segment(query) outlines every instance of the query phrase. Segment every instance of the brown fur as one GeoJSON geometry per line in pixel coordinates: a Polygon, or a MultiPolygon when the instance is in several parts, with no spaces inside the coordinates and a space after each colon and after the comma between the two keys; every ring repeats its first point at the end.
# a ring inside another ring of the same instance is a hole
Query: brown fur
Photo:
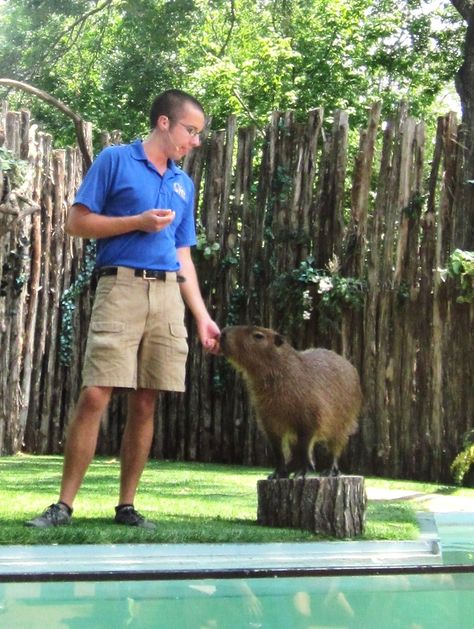
{"type": "Polygon", "coordinates": [[[330,350],[320,348],[297,351],[276,332],[270,329],[252,326],[234,326],[223,329],[220,342],[222,354],[244,375],[256,412],[258,424],[270,441],[276,460],[276,469],[270,478],[284,478],[292,474],[304,476],[308,469],[314,469],[313,451],[315,443],[324,442],[333,456],[333,465],[329,473],[338,474],[338,458],[348,442],[349,436],[355,432],[362,399],[359,377],[355,368],[343,357],[330,350]]]}

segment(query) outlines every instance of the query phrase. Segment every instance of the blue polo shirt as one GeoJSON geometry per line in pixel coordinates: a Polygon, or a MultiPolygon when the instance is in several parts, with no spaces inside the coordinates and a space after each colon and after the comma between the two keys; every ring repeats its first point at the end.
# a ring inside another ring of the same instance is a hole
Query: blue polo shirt
{"type": "Polygon", "coordinates": [[[130,144],[107,147],[97,157],[88,171],[76,195],[74,203],[84,205],[92,212],[109,216],[128,216],[138,214],[150,209],[172,209],[175,213],[175,220],[162,231],[155,233],[136,231],[112,237],[97,239],[97,255],[96,266],[121,266],[169,271],[176,271],[180,268],[176,248],[196,245],[194,214],[194,185],[190,177],[170,160],[163,177],[147,159],[141,139],[130,144]]]}

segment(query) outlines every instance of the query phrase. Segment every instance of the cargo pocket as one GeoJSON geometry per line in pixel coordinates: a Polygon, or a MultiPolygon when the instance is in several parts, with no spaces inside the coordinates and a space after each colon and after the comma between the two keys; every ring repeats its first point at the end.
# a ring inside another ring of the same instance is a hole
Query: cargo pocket
{"type": "Polygon", "coordinates": [[[110,346],[115,338],[124,330],[125,325],[123,322],[105,321],[91,321],[91,330],[94,346],[110,346]]]}
{"type": "Polygon", "coordinates": [[[179,353],[184,354],[188,354],[188,347],[187,340],[188,334],[186,326],[178,323],[170,323],[169,326],[170,335],[172,340],[172,345],[173,349],[179,353]]]}

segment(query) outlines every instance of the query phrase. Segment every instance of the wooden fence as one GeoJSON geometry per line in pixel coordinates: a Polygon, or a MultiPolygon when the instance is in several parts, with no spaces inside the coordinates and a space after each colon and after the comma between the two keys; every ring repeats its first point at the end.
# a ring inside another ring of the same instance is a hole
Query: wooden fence
{"type": "MultiPolygon", "coordinates": [[[[412,119],[402,103],[396,119],[381,123],[379,105],[372,106],[366,128],[360,131],[358,151],[350,151],[348,115],[340,110],[326,123],[321,108],[310,112],[305,122],[297,122],[292,113],[274,113],[263,138],[254,128],[238,128],[230,116],[226,129],[210,134],[200,149],[186,158],[185,167],[196,183],[200,243],[194,252],[205,300],[219,325],[250,322],[278,328],[299,348],[320,344],[344,353],[358,368],[362,378],[365,402],[358,432],[352,439],[341,466],[345,471],[420,479],[450,481],[449,465],[461,446],[464,433],[474,427],[473,304],[456,302],[460,290],[455,280],[441,281],[448,257],[461,241],[466,248],[466,226],[460,205],[464,189],[462,132],[453,113],[440,118],[427,177],[425,125],[412,119]]],[[[13,169],[4,162],[0,224],[0,452],[61,453],[65,429],[80,387],[80,372],[91,302],[86,270],[91,262],[90,245],[64,234],[65,215],[82,176],[82,162],[78,149],[53,149],[52,138],[30,123],[29,112],[11,113],[4,103],[1,121],[3,147],[28,162],[26,180],[17,191],[13,169]]],[[[269,453],[257,430],[241,379],[222,359],[203,355],[191,320],[186,394],[165,394],[160,398],[152,456],[162,458],[269,465],[269,453]]],[[[117,391],[102,422],[98,453],[117,454],[126,411],[126,394],[117,391]]]]}

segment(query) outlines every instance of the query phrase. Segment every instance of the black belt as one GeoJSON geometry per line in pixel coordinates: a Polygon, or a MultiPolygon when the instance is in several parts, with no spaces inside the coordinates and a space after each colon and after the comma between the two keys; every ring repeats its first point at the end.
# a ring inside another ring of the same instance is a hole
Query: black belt
{"type": "MultiPolygon", "coordinates": [[[[143,279],[148,280],[157,280],[166,281],[166,271],[159,270],[139,269],[134,269],[134,275],[143,279]]],[[[106,276],[112,276],[117,275],[118,271],[118,267],[102,267],[95,270],[96,277],[98,278],[106,276]]],[[[177,275],[177,280],[180,284],[186,280],[183,276],[177,275]]]]}

